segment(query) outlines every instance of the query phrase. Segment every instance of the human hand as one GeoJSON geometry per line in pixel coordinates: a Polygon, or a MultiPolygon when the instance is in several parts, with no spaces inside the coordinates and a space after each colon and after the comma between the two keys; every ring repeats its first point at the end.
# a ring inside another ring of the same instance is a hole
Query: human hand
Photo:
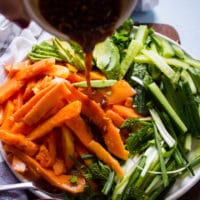
{"type": "Polygon", "coordinates": [[[0,2],[0,13],[2,13],[5,17],[11,21],[15,22],[17,24],[23,28],[28,26],[30,20],[28,16],[25,12],[23,7],[22,0],[4,0],[0,2]]]}

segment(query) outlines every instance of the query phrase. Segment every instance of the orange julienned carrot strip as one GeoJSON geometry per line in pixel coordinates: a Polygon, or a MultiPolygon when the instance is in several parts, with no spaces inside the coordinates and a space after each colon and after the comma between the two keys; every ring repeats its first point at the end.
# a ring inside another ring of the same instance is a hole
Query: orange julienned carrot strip
{"type": "Polygon", "coordinates": [[[119,176],[123,176],[124,174],[123,170],[120,165],[118,161],[113,157],[111,155],[108,151],[105,150],[101,144],[93,140],[88,144],[88,148],[101,160],[106,164],[112,168],[119,176]]]}
{"type": "Polygon", "coordinates": [[[31,61],[30,60],[26,60],[24,61],[23,61],[11,64],[6,64],[4,67],[5,71],[7,72],[9,77],[13,77],[14,74],[20,70],[26,67],[31,64],[31,61]]]}
{"type": "Polygon", "coordinates": [[[38,80],[35,85],[32,89],[33,93],[36,94],[43,89],[47,87],[52,84],[53,80],[52,82],[53,78],[49,76],[42,76],[41,79],[38,80]]]}
{"type": "Polygon", "coordinates": [[[124,118],[122,117],[117,113],[110,109],[106,111],[106,115],[112,120],[116,127],[117,126],[119,129],[124,121],[124,118]]]}
{"type": "Polygon", "coordinates": [[[15,79],[8,79],[1,85],[0,86],[0,104],[4,103],[6,101],[12,96],[18,92],[24,85],[25,82],[23,81],[19,81],[15,79]]]}
{"type": "Polygon", "coordinates": [[[79,139],[82,143],[84,145],[87,147],[88,143],[93,139],[92,134],[89,128],[86,124],[84,120],[79,116],[72,118],[68,120],[66,120],[65,124],[70,128],[79,139]]]}
{"type": "Polygon", "coordinates": [[[19,110],[23,104],[23,95],[21,91],[19,91],[16,97],[13,101],[15,106],[15,111],[19,110]]]}
{"type": "Polygon", "coordinates": [[[121,105],[114,105],[113,104],[112,109],[116,112],[121,116],[124,118],[139,117],[141,117],[141,115],[139,114],[132,108],[121,105]]]}
{"type": "Polygon", "coordinates": [[[13,133],[17,133],[18,134],[19,133],[25,135],[26,135],[31,131],[32,131],[34,127],[33,126],[29,126],[22,121],[18,122],[14,122],[13,127],[12,125],[11,132],[13,133]]]}
{"type": "Polygon", "coordinates": [[[53,84],[52,82],[52,84],[42,90],[34,96],[21,107],[18,111],[13,114],[13,116],[15,120],[16,121],[20,121],[23,116],[37,103],[38,100],[39,102],[40,98],[42,98],[45,93],[46,95],[46,92],[50,90],[55,84],[55,83],[53,84]]]}
{"type": "Polygon", "coordinates": [[[33,95],[34,93],[33,92],[33,88],[36,84],[36,80],[34,79],[32,79],[29,81],[28,82],[26,85],[25,92],[24,90],[23,96],[23,100],[26,101],[30,99],[33,95]]]}
{"type": "Polygon", "coordinates": [[[4,109],[2,105],[0,105],[0,127],[3,121],[3,117],[4,109]]]}
{"type": "Polygon", "coordinates": [[[6,121],[12,114],[14,110],[14,106],[13,101],[9,100],[8,100],[5,105],[4,107],[3,118],[2,120],[3,124],[5,120],[6,121]]]}
{"type": "MultiPolygon", "coordinates": [[[[65,90],[65,86],[63,83],[59,83],[52,88],[45,94],[39,100],[26,114],[23,119],[24,122],[30,126],[37,123],[47,112],[57,104],[58,100],[62,98],[63,97],[63,93],[65,90]]],[[[70,94],[70,91],[69,92],[70,94]]]]}
{"type": "Polygon", "coordinates": [[[47,73],[50,69],[55,63],[55,59],[51,58],[50,59],[46,59],[33,63],[35,64],[29,65],[26,67],[25,67],[15,74],[14,77],[17,80],[27,80],[39,75],[45,74],[46,71],[47,73]]]}
{"type": "MultiPolygon", "coordinates": [[[[45,120],[56,113],[63,107],[66,105],[66,100],[64,99],[59,99],[55,106],[46,113],[45,116],[41,119],[44,120],[45,120]]],[[[64,93],[61,95],[65,96],[64,93]]]]}
{"type": "Polygon", "coordinates": [[[67,120],[77,116],[80,114],[82,105],[80,101],[73,101],[73,102],[68,104],[57,112],[57,113],[42,123],[37,126],[27,137],[30,140],[34,140],[41,137],[45,135],[55,127],[59,126],[67,120]]]}
{"type": "Polygon", "coordinates": [[[1,140],[5,143],[9,145],[12,145],[22,150],[29,155],[33,156],[38,150],[38,146],[34,143],[28,139],[24,136],[20,134],[15,134],[11,132],[7,131],[3,129],[1,129],[0,132],[0,140],[1,140]]]}
{"type": "Polygon", "coordinates": [[[14,106],[13,102],[10,100],[9,99],[6,103],[3,116],[3,121],[1,127],[5,129],[7,129],[11,128],[11,125],[12,127],[14,121],[11,115],[13,114],[15,106],[14,108],[14,106]]]}
{"type": "Polygon", "coordinates": [[[84,191],[85,183],[86,183],[84,178],[80,177],[77,176],[77,180],[76,184],[70,183],[71,178],[75,175],[64,175],[56,176],[52,170],[46,169],[41,166],[35,159],[29,156],[23,152],[17,149],[7,145],[7,146],[4,147],[6,151],[11,153],[18,157],[20,159],[33,169],[37,170],[37,174],[38,173],[48,182],[53,185],[65,191],[76,194],[84,191]]]}

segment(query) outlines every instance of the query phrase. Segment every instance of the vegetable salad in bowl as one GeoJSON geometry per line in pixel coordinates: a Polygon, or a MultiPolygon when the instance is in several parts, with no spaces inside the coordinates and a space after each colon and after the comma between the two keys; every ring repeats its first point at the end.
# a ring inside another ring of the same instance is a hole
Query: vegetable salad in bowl
{"type": "Polygon", "coordinates": [[[0,99],[1,119],[0,138],[8,161],[11,167],[15,172],[24,176],[29,172],[36,181],[42,178],[56,188],[65,192],[62,199],[104,199],[121,200],[134,199],[138,200],[166,198],[170,199],[171,193],[176,182],[190,176],[194,177],[199,176],[196,169],[200,161],[200,153],[197,145],[200,135],[200,61],[193,58],[176,43],[156,33],[145,25],[135,27],[131,19],[127,19],[125,23],[114,32],[112,36],[95,46],[92,59],[92,68],[90,72],[90,83],[93,91],[89,94],[85,74],[84,53],[79,45],[55,38],[33,46],[32,50],[28,52],[26,60],[4,66],[7,78],[0,86],[0,99]]]}

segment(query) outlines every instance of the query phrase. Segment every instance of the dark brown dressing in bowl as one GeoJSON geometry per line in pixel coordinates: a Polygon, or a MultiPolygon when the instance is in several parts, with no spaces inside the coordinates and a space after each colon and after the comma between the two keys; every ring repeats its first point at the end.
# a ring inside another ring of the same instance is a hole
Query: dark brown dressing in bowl
{"type": "Polygon", "coordinates": [[[90,81],[90,72],[92,65],[92,52],[96,44],[104,40],[114,32],[117,22],[121,15],[121,0],[75,0],[44,0],[46,1],[39,0],[39,8],[41,13],[45,20],[55,28],[68,36],[73,40],[80,44],[86,54],[85,59],[86,73],[86,77],[88,88],[88,93],[91,98],[92,95],[90,81]]]}

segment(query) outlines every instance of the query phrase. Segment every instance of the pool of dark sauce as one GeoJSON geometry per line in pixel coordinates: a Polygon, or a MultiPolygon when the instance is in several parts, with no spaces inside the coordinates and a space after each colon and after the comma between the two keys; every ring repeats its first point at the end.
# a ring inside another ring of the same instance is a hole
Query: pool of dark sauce
{"type": "Polygon", "coordinates": [[[96,44],[104,40],[113,33],[116,23],[120,16],[121,12],[121,2],[124,0],[60,0],[40,0],[39,3],[40,12],[48,23],[61,32],[65,34],[70,37],[70,39],[75,41],[81,45],[85,53],[86,78],[88,87],[89,94],[91,94],[90,75],[90,71],[92,67],[92,52],[96,44]]]}

